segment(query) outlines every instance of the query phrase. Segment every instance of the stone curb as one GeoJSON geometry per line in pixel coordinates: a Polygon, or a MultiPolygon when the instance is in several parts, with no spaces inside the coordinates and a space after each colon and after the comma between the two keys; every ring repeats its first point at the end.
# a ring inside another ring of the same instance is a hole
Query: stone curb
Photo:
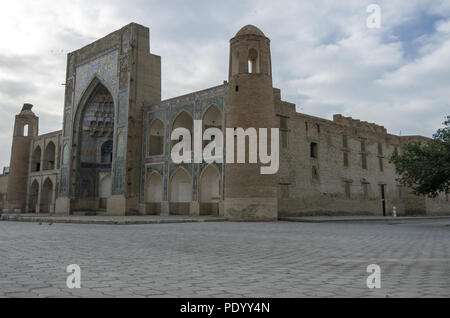
{"type": "Polygon", "coordinates": [[[450,216],[430,216],[428,217],[395,217],[373,218],[362,218],[364,217],[356,218],[346,218],[334,219],[333,217],[321,219],[316,219],[307,217],[303,218],[301,217],[298,218],[282,217],[277,220],[287,222],[312,223],[318,223],[341,222],[345,222],[349,223],[354,222],[387,222],[400,221],[423,220],[433,220],[446,219],[450,219],[450,216]]]}
{"type": "Polygon", "coordinates": [[[183,223],[189,223],[212,222],[224,222],[229,220],[225,218],[209,219],[176,219],[172,220],[168,219],[154,220],[93,220],[68,219],[48,218],[29,217],[11,216],[3,216],[2,220],[12,222],[23,222],[46,223],[53,223],[76,224],[93,224],[116,225],[128,225],[151,224],[160,224],[183,223]]]}

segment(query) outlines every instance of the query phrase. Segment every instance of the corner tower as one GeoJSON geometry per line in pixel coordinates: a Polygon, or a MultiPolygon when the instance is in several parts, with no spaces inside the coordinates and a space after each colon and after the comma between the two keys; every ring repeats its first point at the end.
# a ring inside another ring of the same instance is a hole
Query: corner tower
{"type": "MultiPolygon", "coordinates": [[[[246,129],[252,127],[257,128],[267,128],[269,133],[268,140],[270,140],[270,129],[276,127],[271,65],[270,40],[256,26],[246,25],[230,40],[229,85],[227,97],[227,105],[228,109],[226,124],[226,128],[241,128],[246,129]]],[[[245,164],[227,164],[225,171],[225,186],[224,213],[226,217],[261,220],[273,220],[277,218],[277,198],[276,175],[262,175],[260,171],[261,164],[248,164],[248,142],[246,142],[247,159],[245,164]]]]}
{"type": "Polygon", "coordinates": [[[25,212],[25,204],[27,196],[27,185],[30,160],[30,146],[32,138],[37,136],[39,119],[32,111],[33,104],[24,104],[22,110],[15,118],[10,164],[10,174],[8,179],[7,198],[7,209],[12,212],[15,211],[25,212]]]}

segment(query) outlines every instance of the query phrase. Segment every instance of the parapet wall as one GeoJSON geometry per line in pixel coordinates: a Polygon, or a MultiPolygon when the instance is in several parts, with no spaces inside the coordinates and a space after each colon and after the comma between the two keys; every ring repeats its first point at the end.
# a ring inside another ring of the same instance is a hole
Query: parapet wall
{"type": "Polygon", "coordinates": [[[339,114],[337,114],[333,116],[333,122],[340,125],[361,130],[369,131],[374,133],[383,134],[387,134],[387,129],[383,126],[378,125],[374,123],[370,123],[365,121],[357,120],[359,119],[354,119],[351,117],[345,117],[339,114]]]}

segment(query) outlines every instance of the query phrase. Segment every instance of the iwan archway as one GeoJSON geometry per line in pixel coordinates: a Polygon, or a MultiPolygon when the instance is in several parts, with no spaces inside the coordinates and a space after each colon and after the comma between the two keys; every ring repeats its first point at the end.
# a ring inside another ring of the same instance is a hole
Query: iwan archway
{"type": "Polygon", "coordinates": [[[74,193],[76,198],[74,205],[74,210],[82,211],[97,210],[101,210],[106,208],[106,200],[111,194],[111,180],[113,160],[115,117],[114,100],[109,90],[97,79],[95,79],[91,85],[90,93],[82,99],[76,114],[75,121],[73,139],[76,144],[76,159],[74,163],[76,173],[74,177],[75,185],[74,193]]]}

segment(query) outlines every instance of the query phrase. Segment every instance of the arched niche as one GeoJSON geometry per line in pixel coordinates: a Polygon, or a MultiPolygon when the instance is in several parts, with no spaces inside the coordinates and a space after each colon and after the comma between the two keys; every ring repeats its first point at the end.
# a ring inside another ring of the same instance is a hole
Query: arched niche
{"type": "Polygon", "coordinates": [[[161,203],[163,200],[164,188],[163,183],[163,179],[159,173],[153,172],[147,180],[145,187],[145,194],[146,214],[161,214],[161,203]]]}
{"type": "Polygon", "coordinates": [[[48,213],[52,211],[53,201],[53,186],[54,188],[53,182],[49,179],[51,178],[47,178],[44,182],[42,186],[41,195],[41,199],[40,203],[41,209],[40,207],[40,212],[44,213],[48,213]]]}
{"type": "MultiPolygon", "coordinates": [[[[102,188],[102,177],[111,173],[112,166],[114,142],[113,139],[115,127],[115,111],[114,98],[106,86],[101,83],[99,79],[94,78],[82,98],[75,114],[73,128],[74,130],[73,135],[75,154],[72,158],[72,167],[74,171],[80,171],[80,173],[72,174],[73,179],[72,183],[76,184],[74,189],[75,195],[81,199],[77,201],[78,209],[91,209],[104,208],[106,204],[106,198],[101,198],[102,188]],[[95,202],[100,202],[98,207],[95,202]]],[[[63,163],[66,164],[66,160],[69,159],[69,152],[64,146],[63,151],[63,163]]]]}
{"type": "Polygon", "coordinates": [[[40,146],[37,146],[34,150],[32,156],[31,172],[37,172],[41,171],[41,159],[42,151],[40,146]]]}
{"type": "Polygon", "coordinates": [[[159,202],[159,203],[163,201],[163,180],[160,174],[156,172],[153,172],[148,179],[146,185],[146,193],[145,200],[146,198],[146,203],[152,203],[159,202]]]}
{"type": "Polygon", "coordinates": [[[164,135],[165,128],[163,122],[159,119],[153,120],[148,129],[147,136],[147,156],[156,156],[164,154],[164,139],[165,133],[164,135]]]}
{"type": "Polygon", "coordinates": [[[25,124],[23,127],[23,136],[29,136],[30,134],[29,128],[30,128],[29,124],[25,124]]]}
{"type": "MultiPolygon", "coordinates": [[[[193,148],[192,149],[193,139],[193,128],[194,124],[193,123],[193,119],[191,115],[185,111],[181,111],[175,119],[172,124],[172,128],[171,133],[171,135],[173,131],[178,128],[183,128],[187,129],[190,133],[191,137],[191,151],[193,148]]],[[[179,140],[173,140],[172,143],[172,147],[183,139],[180,138],[179,140]]]]}
{"type": "Polygon", "coordinates": [[[259,51],[254,48],[250,48],[248,52],[248,73],[260,73],[260,57],[258,52],[259,51]]]}
{"type": "Polygon", "coordinates": [[[44,155],[43,171],[44,170],[51,170],[55,169],[56,153],[56,147],[52,140],[50,141],[45,148],[44,155]]]}
{"type": "Polygon", "coordinates": [[[182,168],[178,168],[173,175],[171,179],[170,186],[170,194],[169,198],[170,202],[170,214],[182,214],[186,215],[189,214],[189,209],[190,203],[192,199],[192,181],[191,177],[186,170],[182,168]]]}
{"type": "MultiPolygon", "coordinates": [[[[216,128],[220,129],[223,134],[223,128],[222,126],[223,118],[221,110],[215,105],[211,105],[203,115],[202,120],[202,134],[204,134],[207,129],[212,128],[216,128]]],[[[212,141],[207,140],[203,140],[203,149],[207,144],[211,142],[212,141]]]]}
{"type": "Polygon", "coordinates": [[[30,212],[36,212],[37,204],[38,204],[39,192],[39,184],[37,180],[33,180],[32,185],[31,183],[29,198],[28,207],[29,205],[28,210],[30,212]]]}
{"type": "Polygon", "coordinates": [[[218,215],[219,209],[219,203],[221,199],[221,188],[222,188],[220,171],[213,165],[208,165],[203,171],[201,175],[200,182],[200,215],[218,215]]]}
{"type": "Polygon", "coordinates": [[[112,191],[112,178],[111,173],[100,173],[99,178],[99,193],[100,205],[100,209],[106,209],[107,197],[108,199],[111,195],[112,191]]]}
{"type": "Polygon", "coordinates": [[[107,174],[100,175],[99,190],[99,197],[101,198],[105,198],[105,199],[111,196],[112,184],[112,177],[110,173],[105,173],[107,174]]]}

